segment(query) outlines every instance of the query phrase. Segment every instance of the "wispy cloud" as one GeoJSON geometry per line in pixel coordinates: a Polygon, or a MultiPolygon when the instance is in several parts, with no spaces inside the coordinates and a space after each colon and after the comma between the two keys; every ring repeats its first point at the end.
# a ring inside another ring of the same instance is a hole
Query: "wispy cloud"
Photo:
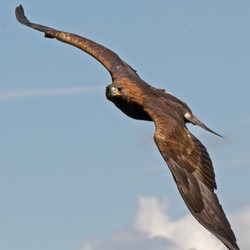
{"type": "MultiPolygon", "coordinates": [[[[83,250],[102,250],[106,249],[113,250],[119,249],[126,250],[147,250],[152,249],[167,250],[189,250],[193,249],[198,250],[220,250],[225,249],[225,246],[216,238],[208,232],[189,214],[174,221],[167,212],[169,204],[167,200],[162,201],[155,197],[139,197],[138,209],[133,223],[129,226],[116,231],[112,234],[110,238],[106,240],[90,239],[86,241],[80,249],[83,250]]],[[[246,208],[246,209],[234,215],[228,216],[238,239],[238,242],[242,249],[247,249],[250,244],[249,234],[250,226],[250,208],[246,208]]]]}
{"type": "Polygon", "coordinates": [[[60,88],[48,88],[34,89],[36,88],[30,89],[17,89],[0,91],[0,100],[6,100],[18,98],[32,97],[37,96],[54,96],[59,95],[76,94],[80,94],[89,92],[93,92],[102,90],[105,88],[102,86],[96,86],[94,87],[80,87],[60,88]]]}

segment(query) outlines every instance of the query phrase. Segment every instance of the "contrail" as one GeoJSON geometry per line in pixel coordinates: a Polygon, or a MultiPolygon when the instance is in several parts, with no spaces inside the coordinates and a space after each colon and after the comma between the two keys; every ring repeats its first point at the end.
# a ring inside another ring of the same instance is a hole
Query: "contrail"
{"type": "Polygon", "coordinates": [[[91,92],[99,91],[104,89],[105,88],[100,86],[96,86],[94,87],[80,87],[60,88],[55,88],[29,89],[16,89],[10,90],[0,91],[0,100],[14,99],[17,98],[25,97],[42,96],[53,96],[57,95],[76,94],[80,94],[84,93],[91,92]]]}

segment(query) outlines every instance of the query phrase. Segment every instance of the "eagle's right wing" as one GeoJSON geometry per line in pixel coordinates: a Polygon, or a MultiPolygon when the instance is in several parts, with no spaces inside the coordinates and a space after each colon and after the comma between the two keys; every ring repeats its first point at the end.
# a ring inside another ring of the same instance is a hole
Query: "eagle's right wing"
{"type": "Polygon", "coordinates": [[[239,249],[237,245],[235,236],[221,206],[214,190],[216,187],[215,176],[211,160],[206,149],[198,139],[188,131],[184,124],[165,113],[164,107],[159,108],[159,104],[154,103],[145,108],[146,111],[155,123],[156,129],[154,137],[155,142],[160,152],[170,169],[179,191],[189,210],[198,221],[201,224],[208,230],[222,241],[226,245],[228,249],[235,250],[239,249]]]}

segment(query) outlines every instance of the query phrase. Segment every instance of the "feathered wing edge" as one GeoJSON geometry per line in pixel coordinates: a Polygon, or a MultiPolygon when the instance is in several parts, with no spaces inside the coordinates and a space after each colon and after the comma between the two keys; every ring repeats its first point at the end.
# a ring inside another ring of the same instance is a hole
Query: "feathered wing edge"
{"type": "Polygon", "coordinates": [[[235,236],[220,204],[217,196],[214,190],[216,187],[215,176],[211,160],[207,151],[203,144],[188,131],[184,124],[181,124],[172,118],[162,113],[158,114],[159,110],[155,110],[152,108],[146,108],[146,112],[150,115],[154,122],[156,127],[154,138],[156,144],[161,154],[168,165],[181,195],[189,210],[197,220],[203,226],[220,240],[221,240],[228,249],[235,250],[239,250],[235,236]]]}
{"type": "MultiPolygon", "coordinates": [[[[236,243],[236,239],[234,234],[224,212],[222,207],[219,202],[218,198],[213,188],[206,186],[200,178],[199,170],[196,170],[192,173],[183,169],[183,164],[187,164],[184,162],[178,162],[178,160],[173,160],[173,158],[167,157],[164,153],[165,149],[158,145],[162,145],[159,140],[155,139],[158,147],[164,159],[167,163],[171,171],[177,185],[179,191],[183,199],[191,213],[196,218],[198,222],[219,239],[221,240],[228,249],[234,250],[238,250],[239,248],[236,243]],[[187,183],[181,183],[179,175],[181,173],[187,179],[187,183]],[[196,207],[192,204],[202,202],[202,210],[196,210],[196,207]],[[202,196],[202,200],[197,200],[197,196],[193,194],[197,193],[202,196]],[[194,192],[193,187],[197,188],[194,192]]],[[[199,146],[203,147],[202,145],[199,146]]]]}
{"type": "Polygon", "coordinates": [[[88,39],[75,34],[62,31],[59,31],[49,27],[33,23],[29,21],[25,15],[22,5],[16,7],[15,14],[18,21],[19,22],[24,25],[45,33],[45,37],[50,38],[55,38],[60,41],[69,44],[78,48],[82,50],[90,55],[100,62],[110,73],[113,80],[117,78],[126,77],[138,77],[138,76],[135,70],[121,59],[117,54],[105,47],[95,42],[88,39]]]}

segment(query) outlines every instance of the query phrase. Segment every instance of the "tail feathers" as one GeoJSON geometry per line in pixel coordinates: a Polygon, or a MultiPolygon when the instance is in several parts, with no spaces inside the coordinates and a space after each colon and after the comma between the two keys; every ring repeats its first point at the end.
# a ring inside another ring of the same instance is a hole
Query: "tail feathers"
{"type": "Polygon", "coordinates": [[[204,124],[197,118],[192,114],[188,112],[183,116],[188,120],[188,121],[195,125],[197,125],[206,130],[220,137],[225,138],[219,134],[215,132],[209,128],[204,124]]]}

